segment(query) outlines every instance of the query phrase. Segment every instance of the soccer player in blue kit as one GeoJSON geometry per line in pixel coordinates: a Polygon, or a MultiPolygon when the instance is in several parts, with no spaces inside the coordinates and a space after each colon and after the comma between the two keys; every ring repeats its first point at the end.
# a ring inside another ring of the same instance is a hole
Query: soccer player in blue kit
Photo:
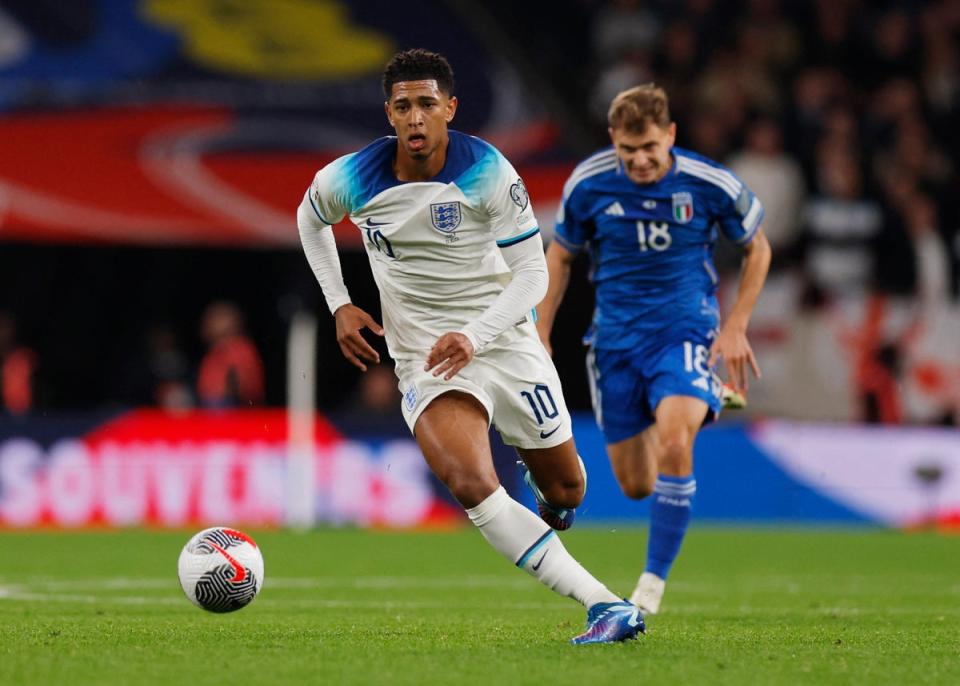
{"type": "Polygon", "coordinates": [[[746,335],[749,318],[766,277],[772,253],[761,226],[764,211],[759,200],[734,174],[713,161],[674,146],[676,126],[670,118],[667,96],[662,89],[648,83],[617,94],[607,114],[612,145],[579,163],[565,185],[555,236],[547,251],[549,290],[538,308],[538,331],[547,349],[556,312],[570,279],[571,264],[582,249],[589,249],[596,292],[596,309],[588,341],[587,365],[596,420],[603,431],[612,468],[625,495],[638,500],[653,494],[646,566],[630,599],[647,615],[659,611],[667,576],[685,535],[696,490],[692,450],[696,434],[704,424],[715,419],[722,406],[723,385],[714,370],[717,361],[722,359],[732,388],[745,397],[748,387],[748,366],[759,379],[760,371],[746,335]],[[743,249],[743,257],[738,294],[722,326],[716,294],[718,279],[711,257],[718,227],[725,237],[743,249]]]}

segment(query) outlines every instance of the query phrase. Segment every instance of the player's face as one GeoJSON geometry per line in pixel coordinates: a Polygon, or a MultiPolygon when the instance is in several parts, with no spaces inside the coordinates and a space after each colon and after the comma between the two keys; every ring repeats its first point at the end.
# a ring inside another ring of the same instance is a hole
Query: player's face
{"type": "Polygon", "coordinates": [[[446,144],[447,138],[447,126],[454,116],[457,105],[457,99],[446,94],[439,89],[436,79],[397,82],[393,85],[391,97],[385,104],[386,113],[391,126],[395,129],[401,149],[411,158],[418,161],[425,161],[446,144]]]}
{"type": "Polygon", "coordinates": [[[628,177],[634,182],[640,184],[649,184],[658,181],[667,173],[672,163],[670,151],[675,141],[676,127],[673,122],[666,128],[650,123],[642,133],[629,132],[623,129],[608,129],[617,154],[623,165],[628,177]]]}

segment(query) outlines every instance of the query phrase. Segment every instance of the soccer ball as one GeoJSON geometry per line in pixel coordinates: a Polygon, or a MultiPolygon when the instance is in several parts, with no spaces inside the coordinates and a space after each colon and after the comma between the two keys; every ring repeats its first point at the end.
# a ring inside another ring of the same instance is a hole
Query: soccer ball
{"type": "Polygon", "coordinates": [[[183,548],[178,561],[178,573],[181,586],[188,599],[200,608],[217,613],[231,612],[245,607],[256,597],[262,585],[264,576],[264,562],[259,548],[251,538],[238,530],[221,527],[214,527],[202,531],[193,536],[183,548]]]}

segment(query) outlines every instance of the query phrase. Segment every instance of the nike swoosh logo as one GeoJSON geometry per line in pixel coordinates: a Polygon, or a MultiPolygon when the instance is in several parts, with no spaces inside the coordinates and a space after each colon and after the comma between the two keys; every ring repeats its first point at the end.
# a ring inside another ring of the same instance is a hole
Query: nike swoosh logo
{"type": "Polygon", "coordinates": [[[388,225],[391,222],[377,222],[371,219],[366,219],[364,228],[371,228],[388,225]]]}
{"type": "Polygon", "coordinates": [[[549,551],[549,549],[545,551],[541,557],[532,567],[532,571],[537,571],[540,567],[543,561],[547,555],[549,551]]]}
{"type": "Polygon", "coordinates": [[[253,539],[247,535],[235,529],[223,528],[222,532],[233,538],[239,539],[244,541],[256,548],[257,546],[253,539]]]}
{"type": "Polygon", "coordinates": [[[246,570],[241,564],[221,547],[215,543],[208,540],[207,543],[216,550],[227,560],[234,570],[234,578],[230,580],[233,583],[238,583],[244,581],[246,577],[246,570]]]}
{"type": "Polygon", "coordinates": [[[540,431],[540,439],[544,439],[550,436],[557,431],[560,427],[560,425],[558,425],[548,432],[540,431]]]}

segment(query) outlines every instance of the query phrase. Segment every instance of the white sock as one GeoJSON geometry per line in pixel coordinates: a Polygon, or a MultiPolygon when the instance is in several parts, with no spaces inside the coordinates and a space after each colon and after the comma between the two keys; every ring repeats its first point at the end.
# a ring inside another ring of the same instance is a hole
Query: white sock
{"type": "Polygon", "coordinates": [[[477,506],[466,510],[469,517],[492,546],[512,562],[526,571],[557,593],[575,599],[588,608],[599,602],[616,602],[620,599],[589,573],[569,554],[556,534],[537,516],[521,504],[510,498],[502,486],[477,506]]]}

